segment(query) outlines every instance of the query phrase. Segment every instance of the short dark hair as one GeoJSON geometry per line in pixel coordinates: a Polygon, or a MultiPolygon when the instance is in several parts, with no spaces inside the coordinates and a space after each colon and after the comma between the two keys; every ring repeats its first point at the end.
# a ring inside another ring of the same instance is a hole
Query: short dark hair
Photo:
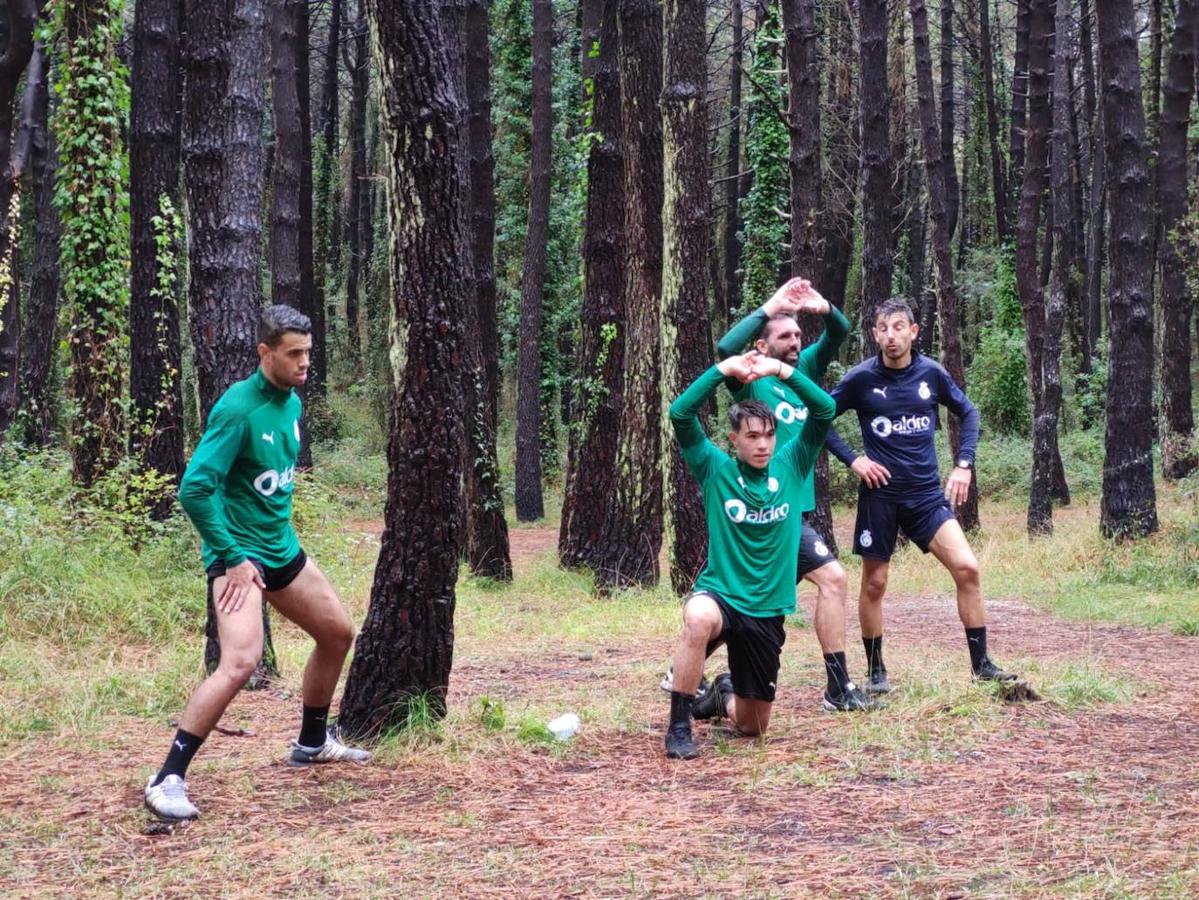
{"type": "Polygon", "coordinates": [[[768,339],[772,332],[774,323],[780,322],[785,320],[798,324],[797,316],[787,313],[777,313],[770,316],[767,321],[763,326],[759,334],[760,339],[768,339]]]}
{"type": "Polygon", "coordinates": [[[728,409],[728,419],[731,429],[735,432],[739,432],[742,423],[751,419],[759,419],[767,423],[769,432],[775,431],[775,425],[773,413],[763,401],[755,399],[750,399],[735,403],[728,409]]]}
{"type": "Polygon", "coordinates": [[[291,332],[310,336],[313,327],[309,318],[294,307],[283,304],[272,304],[263,309],[260,317],[258,329],[258,342],[273,348],[278,345],[284,334],[291,332]]]}
{"type": "Polygon", "coordinates": [[[874,316],[875,323],[880,317],[887,318],[900,312],[906,316],[910,324],[918,324],[911,302],[904,296],[894,296],[877,305],[874,316]]]}

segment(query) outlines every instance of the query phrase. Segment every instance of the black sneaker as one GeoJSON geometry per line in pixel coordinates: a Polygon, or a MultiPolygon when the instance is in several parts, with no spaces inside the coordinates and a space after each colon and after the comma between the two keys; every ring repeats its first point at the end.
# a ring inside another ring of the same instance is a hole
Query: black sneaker
{"type": "MultiPolygon", "coordinates": [[[[673,692],[673,669],[671,666],[662,678],[659,685],[662,690],[668,693],[673,692]]],[[[701,679],[695,695],[697,699],[705,695],[709,688],[710,684],[706,677],[701,674],[701,679]]]]}
{"type": "Polygon", "coordinates": [[[732,693],[731,675],[727,673],[722,673],[715,678],[710,690],[701,696],[697,696],[692,708],[692,718],[698,720],[704,720],[723,717],[726,711],[728,698],[732,693]]]}
{"type": "Polygon", "coordinates": [[[666,757],[670,759],[696,759],[699,755],[699,751],[692,737],[690,723],[678,723],[670,726],[665,737],[665,743],[666,757]]]}
{"type": "Polygon", "coordinates": [[[870,672],[865,687],[865,692],[869,694],[885,694],[890,692],[891,688],[888,677],[887,672],[885,668],[879,668],[870,672]]]}
{"type": "Polygon", "coordinates": [[[1006,682],[1016,681],[1018,676],[1013,673],[1006,672],[999,668],[989,657],[985,657],[978,669],[974,671],[973,676],[976,681],[1006,682]]]}
{"type": "Polygon", "coordinates": [[[835,697],[831,696],[826,689],[822,703],[824,711],[831,712],[868,711],[877,708],[877,702],[862,691],[851,681],[845,691],[835,697]]]}

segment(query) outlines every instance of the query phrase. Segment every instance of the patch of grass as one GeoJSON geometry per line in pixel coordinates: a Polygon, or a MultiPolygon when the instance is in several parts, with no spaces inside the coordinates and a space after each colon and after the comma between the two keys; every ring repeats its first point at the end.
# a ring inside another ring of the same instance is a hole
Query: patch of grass
{"type": "Polygon", "coordinates": [[[534,747],[552,747],[559,743],[545,723],[539,719],[529,716],[525,716],[516,725],[516,737],[523,744],[534,747]]]}
{"type": "Polygon", "coordinates": [[[485,695],[477,699],[478,713],[477,717],[479,721],[487,731],[495,732],[502,731],[505,727],[505,710],[502,700],[497,700],[485,695]]]}
{"type": "Polygon", "coordinates": [[[1047,698],[1070,710],[1089,708],[1101,704],[1126,702],[1137,694],[1136,686],[1125,676],[1102,668],[1090,659],[1079,661],[1069,661],[1058,667],[1051,668],[1038,682],[1038,687],[1047,698]]]}

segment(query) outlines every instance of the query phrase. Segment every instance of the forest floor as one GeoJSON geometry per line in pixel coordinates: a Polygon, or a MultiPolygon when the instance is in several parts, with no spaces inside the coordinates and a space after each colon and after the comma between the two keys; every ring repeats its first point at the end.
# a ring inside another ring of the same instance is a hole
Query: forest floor
{"type": "MultiPolygon", "coordinates": [[[[995,657],[1023,673],[1046,700],[1011,704],[967,677],[966,650],[951,594],[947,590],[889,598],[886,643],[895,691],[885,709],[861,716],[820,712],[823,672],[814,635],[799,616],[789,624],[776,712],[765,740],[745,740],[698,723],[699,761],[671,762],[661,752],[668,701],[656,684],[671,651],[679,610],[667,597],[586,600],[553,567],[556,528],[517,528],[511,532],[518,586],[461,591],[449,719],[387,742],[370,765],[293,770],[282,761],[296,726],[298,672],[306,644],[284,626],[284,684],[239,696],[223,724],[249,734],[214,734],[192,767],[192,796],[204,813],[196,823],[164,828],[141,809],[142,789],[173,732],[165,717],[111,713],[95,729],[34,731],[0,745],[0,892],[11,895],[641,896],[1194,896],[1199,894],[1199,712],[1194,701],[1196,638],[1127,625],[1068,623],[1009,595],[989,599],[995,657]],[[541,724],[559,712],[581,712],[583,729],[566,744],[547,740],[541,724]]],[[[162,661],[153,648],[132,646],[95,664],[145,674],[162,661]]],[[[375,522],[351,527],[366,546],[377,540],[375,522]]],[[[851,671],[863,665],[851,610],[851,671]]],[[[348,599],[360,622],[365,597],[348,599]]],[[[924,566],[919,554],[907,553],[904,565],[924,566]]]]}

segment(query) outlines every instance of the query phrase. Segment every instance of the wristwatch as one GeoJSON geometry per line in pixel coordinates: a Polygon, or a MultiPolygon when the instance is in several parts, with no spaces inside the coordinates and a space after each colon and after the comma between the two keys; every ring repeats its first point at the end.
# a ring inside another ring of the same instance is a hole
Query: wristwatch
{"type": "Polygon", "coordinates": [[[972,468],[972,461],[964,458],[960,458],[957,462],[957,467],[959,468],[968,469],[972,468]]]}

